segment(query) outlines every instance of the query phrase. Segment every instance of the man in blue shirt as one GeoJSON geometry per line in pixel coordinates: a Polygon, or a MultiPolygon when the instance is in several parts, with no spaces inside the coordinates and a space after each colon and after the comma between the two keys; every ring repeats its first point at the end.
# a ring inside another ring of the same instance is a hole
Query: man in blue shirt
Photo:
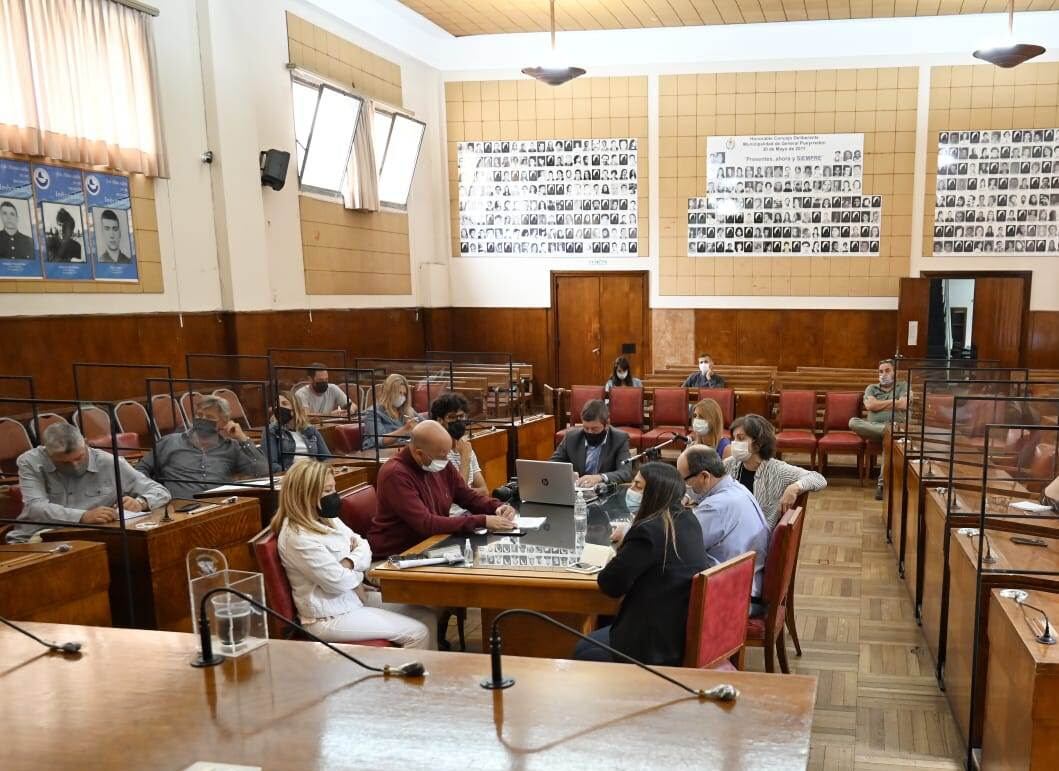
{"type": "Polygon", "coordinates": [[[770,534],[770,530],[759,504],[748,489],[726,473],[724,465],[714,449],[701,445],[695,445],[685,450],[677,460],[677,469],[686,482],[688,501],[702,529],[706,551],[713,564],[719,564],[748,551],[755,551],[755,571],[751,597],[760,597],[770,534]]]}

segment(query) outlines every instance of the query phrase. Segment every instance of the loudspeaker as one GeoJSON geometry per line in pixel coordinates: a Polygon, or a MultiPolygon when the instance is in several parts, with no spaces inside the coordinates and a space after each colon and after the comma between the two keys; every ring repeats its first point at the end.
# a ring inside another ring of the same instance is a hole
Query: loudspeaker
{"type": "Polygon", "coordinates": [[[261,183],[277,191],[284,187],[290,156],[289,152],[273,149],[261,152],[259,157],[261,174],[261,183]]]}

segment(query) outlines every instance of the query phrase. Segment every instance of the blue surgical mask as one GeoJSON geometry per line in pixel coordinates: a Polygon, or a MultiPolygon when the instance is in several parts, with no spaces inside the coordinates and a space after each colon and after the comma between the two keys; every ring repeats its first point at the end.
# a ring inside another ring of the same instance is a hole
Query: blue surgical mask
{"type": "Polygon", "coordinates": [[[626,507],[629,513],[634,515],[639,511],[642,500],[643,493],[630,487],[626,491],[625,497],[626,507]]]}

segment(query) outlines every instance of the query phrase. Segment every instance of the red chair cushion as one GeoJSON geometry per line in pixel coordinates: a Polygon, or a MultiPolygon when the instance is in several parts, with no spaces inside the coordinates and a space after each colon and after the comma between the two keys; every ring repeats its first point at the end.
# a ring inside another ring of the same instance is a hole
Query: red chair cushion
{"type": "Polygon", "coordinates": [[[776,436],[777,442],[777,446],[782,449],[812,449],[816,447],[817,443],[817,438],[811,431],[805,430],[785,430],[780,432],[776,436]]]}
{"type": "Polygon", "coordinates": [[[765,638],[765,620],[763,616],[758,618],[749,618],[747,622],[747,640],[763,641],[765,638]]]}
{"type": "Polygon", "coordinates": [[[643,428],[643,389],[634,387],[616,387],[611,389],[610,396],[610,421],[612,425],[622,428],[626,427],[643,428]]]}
{"type": "Polygon", "coordinates": [[[688,391],[684,388],[662,388],[654,388],[652,404],[652,425],[657,429],[672,425],[686,426],[688,417],[688,391]]]}
{"type": "Polygon", "coordinates": [[[642,448],[642,441],[643,433],[642,429],[625,426],[615,426],[615,430],[625,433],[629,438],[629,442],[630,450],[637,451],[642,448]]]}
{"type": "MultiPolygon", "coordinates": [[[[641,448],[647,449],[672,438],[674,433],[682,437],[686,437],[688,430],[686,426],[672,425],[666,426],[658,426],[644,433],[641,440],[641,448]]],[[[677,445],[679,448],[683,445],[677,445]]]]}
{"type": "Polygon", "coordinates": [[[708,667],[741,649],[745,641],[746,625],[755,566],[753,553],[747,553],[697,575],[693,579],[689,608],[689,624],[685,665],[708,667]]]}
{"type": "Polygon", "coordinates": [[[825,400],[824,431],[846,430],[851,419],[860,416],[861,393],[856,392],[827,392],[825,400]]]}
{"type": "Polygon", "coordinates": [[[813,429],[816,424],[816,392],[806,390],[790,390],[780,392],[779,409],[779,421],[781,432],[790,429],[813,429]]]}
{"type": "Polygon", "coordinates": [[[708,398],[715,400],[721,408],[723,419],[726,426],[730,425],[735,416],[735,391],[730,388],[720,388],[718,389],[699,389],[698,394],[700,400],[708,398]]]}
{"type": "Polygon", "coordinates": [[[349,454],[361,451],[363,433],[361,425],[356,424],[346,423],[335,425],[333,435],[335,438],[334,442],[335,446],[330,449],[343,454],[349,454]]]}
{"type": "Polygon", "coordinates": [[[605,395],[605,390],[603,386],[574,385],[571,389],[570,394],[570,421],[571,425],[575,425],[579,423],[580,419],[580,413],[586,402],[593,400],[603,400],[605,395]]]}
{"type": "Polygon", "coordinates": [[[268,532],[265,536],[252,541],[256,559],[264,579],[266,595],[269,607],[278,613],[292,619],[296,617],[291,588],[279,556],[278,547],[278,541],[274,533],[268,532]]]}
{"type": "Polygon", "coordinates": [[[819,450],[858,450],[864,446],[864,440],[853,432],[847,431],[830,431],[819,439],[817,445],[819,450]]]}
{"type": "Polygon", "coordinates": [[[339,516],[346,525],[357,534],[366,537],[372,522],[378,510],[378,502],[375,488],[371,485],[365,485],[351,489],[342,495],[342,504],[339,516]]]}
{"type": "MultiPolygon", "coordinates": [[[[138,435],[133,432],[122,432],[116,434],[117,447],[119,455],[125,455],[130,454],[122,450],[138,450],[140,444],[138,435]]],[[[111,437],[108,435],[89,438],[86,440],[89,446],[107,451],[112,449],[111,437]]]]}

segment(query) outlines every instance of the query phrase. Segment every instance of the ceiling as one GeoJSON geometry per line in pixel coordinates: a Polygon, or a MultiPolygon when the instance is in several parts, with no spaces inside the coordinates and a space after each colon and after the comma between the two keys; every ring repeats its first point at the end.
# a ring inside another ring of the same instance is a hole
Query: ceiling
{"type": "MultiPolygon", "coordinates": [[[[861,18],[883,18],[1005,12],[1007,0],[556,0],[556,28],[565,31],[689,26],[861,18]]],[[[454,36],[548,31],[549,27],[549,0],[398,0],[404,5],[427,18],[454,36]]],[[[1059,0],[1015,0],[1016,11],[1038,11],[1059,10],[1059,0]]]]}

